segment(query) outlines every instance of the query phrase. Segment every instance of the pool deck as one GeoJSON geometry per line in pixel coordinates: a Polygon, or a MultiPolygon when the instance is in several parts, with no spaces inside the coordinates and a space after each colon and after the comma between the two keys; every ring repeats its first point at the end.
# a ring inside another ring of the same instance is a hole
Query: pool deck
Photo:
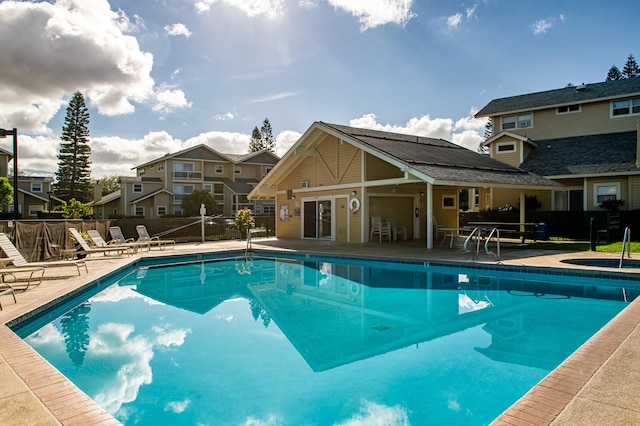
{"type": "MultiPolygon", "coordinates": [[[[17,292],[17,303],[8,295],[0,296],[3,309],[0,313],[0,425],[119,425],[116,420],[71,383],[10,330],[5,324],[55,300],[70,292],[136,260],[137,256],[152,256],[245,249],[246,244],[240,240],[199,244],[178,244],[174,250],[157,250],[128,257],[105,257],[98,254],[88,261],[89,274],[75,275],[75,267],[49,268],[41,285],[25,292],[17,292]]],[[[640,424],[640,298],[638,298],[515,404],[498,417],[492,425],[599,425],[640,424]]],[[[494,258],[483,253],[477,261],[460,249],[438,248],[428,250],[416,242],[345,244],[323,241],[254,239],[253,248],[352,255],[377,258],[398,258],[486,263],[496,264],[494,258]]],[[[544,251],[504,247],[501,263],[507,265],[581,269],[612,270],[603,268],[591,268],[561,263],[561,259],[590,257],[619,259],[619,255],[600,253],[571,253],[559,251],[544,251]]],[[[640,271],[622,271],[640,277],[640,271]]]]}

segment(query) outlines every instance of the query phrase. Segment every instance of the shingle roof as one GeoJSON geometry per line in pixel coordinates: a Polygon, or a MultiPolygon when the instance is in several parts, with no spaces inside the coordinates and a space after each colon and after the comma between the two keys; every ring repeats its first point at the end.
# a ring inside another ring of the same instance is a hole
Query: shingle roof
{"type": "Polygon", "coordinates": [[[478,112],[474,117],[484,117],[493,115],[519,111],[539,109],[563,105],[579,104],[626,95],[633,95],[640,94],[640,78],[631,78],[627,79],[596,83],[586,84],[583,90],[578,89],[582,86],[570,87],[497,99],[493,100],[478,112]]]}
{"type": "Polygon", "coordinates": [[[402,163],[438,181],[461,182],[474,182],[490,184],[535,185],[548,186],[554,186],[559,184],[534,174],[511,166],[499,161],[444,140],[433,138],[362,129],[339,125],[322,123],[355,139],[377,151],[402,163]]]}
{"type": "Polygon", "coordinates": [[[544,176],[587,175],[609,173],[640,172],[640,167],[636,166],[637,132],[628,132],[542,140],[538,141],[539,147],[531,152],[520,167],[525,170],[544,176]]]}

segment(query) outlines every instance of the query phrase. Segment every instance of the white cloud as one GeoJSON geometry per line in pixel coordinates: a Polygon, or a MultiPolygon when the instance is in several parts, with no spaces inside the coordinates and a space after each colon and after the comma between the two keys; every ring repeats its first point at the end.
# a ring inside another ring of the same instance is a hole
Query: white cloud
{"type": "Polygon", "coordinates": [[[461,22],[462,18],[462,14],[461,13],[457,13],[454,15],[450,16],[446,18],[447,27],[451,29],[457,29],[461,22]]]}
{"type": "Polygon", "coordinates": [[[191,31],[185,25],[181,23],[176,23],[174,24],[165,26],[164,29],[167,33],[168,35],[175,36],[184,36],[188,38],[192,35],[191,31]]]}
{"type": "Polygon", "coordinates": [[[374,28],[378,26],[393,23],[403,26],[416,15],[411,9],[412,4],[412,0],[327,0],[334,8],[343,10],[358,18],[361,25],[361,31],[365,31],[370,28],[374,28]]]}
{"type": "Polygon", "coordinates": [[[291,130],[283,131],[276,136],[276,154],[281,157],[288,151],[291,146],[293,146],[302,135],[302,134],[291,130]]]}
{"type": "Polygon", "coordinates": [[[180,108],[191,107],[192,103],[187,100],[185,95],[182,90],[174,90],[167,89],[161,90],[155,95],[156,104],[151,108],[155,111],[159,111],[167,113],[175,109],[180,108]]]}
{"type": "Polygon", "coordinates": [[[360,412],[354,415],[349,419],[341,423],[336,423],[336,426],[382,426],[386,425],[401,426],[410,424],[408,414],[405,408],[398,406],[388,406],[364,400],[360,412]]]}
{"type": "Polygon", "coordinates": [[[233,120],[235,117],[233,113],[229,112],[228,112],[224,114],[218,114],[214,116],[214,119],[218,121],[220,121],[233,120]]]}
{"type": "Polygon", "coordinates": [[[275,19],[281,16],[284,12],[285,7],[284,0],[199,0],[194,5],[198,13],[203,13],[209,11],[214,3],[220,2],[221,3],[238,8],[242,11],[249,17],[263,16],[269,19],[275,19]]]}
{"type": "Polygon", "coordinates": [[[471,150],[476,151],[483,138],[486,119],[476,119],[472,116],[476,110],[472,109],[467,117],[463,117],[455,122],[451,119],[445,118],[432,118],[428,115],[412,118],[403,125],[398,125],[382,124],[378,123],[375,114],[366,114],[359,118],[350,120],[350,126],[376,130],[444,139],[471,150]]]}
{"type": "Polygon", "coordinates": [[[191,403],[192,402],[188,399],[187,399],[183,401],[172,401],[168,402],[165,406],[164,411],[169,411],[174,413],[179,414],[183,412],[188,408],[191,403]]]}
{"type": "Polygon", "coordinates": [[[77,90],[83,91],[92,105],[102,114],[111,115],[131,113],[135,109],[131,102],[141,102],[153,95],[154,82],[150,75],[153,62],[151,54],[141,51],[137,39],[124,33],[133,27],[124,13],[111,11],[108,0],[58,0],[52,3],[4,0],[0,5],[0,66],[2,73],[0,81],[0,97],[3,101],[3,107],[0,113],[0,122],[8,122],[19,129],[40,133],[47,133],[47,123],[66,102],[65,96],[69,96],[77,90]]]}
{"type": "Polygon", "coordinates": [[[282,92],[284,93],[279,93],[259,98],[255,98],[248,101],[249,104],[258,103],[270,102],[276,100],[283,99],[289,97],[295,96],[298,94],[294,92],[282,92]]]}
{"type": "Polygon", "coordinates": [[[551,29],[553,25],[552,22],[544,19],[543,19],[536,21],[532,26],[534,35],[544,34],[545,33],[550,29],[551,29]]]}

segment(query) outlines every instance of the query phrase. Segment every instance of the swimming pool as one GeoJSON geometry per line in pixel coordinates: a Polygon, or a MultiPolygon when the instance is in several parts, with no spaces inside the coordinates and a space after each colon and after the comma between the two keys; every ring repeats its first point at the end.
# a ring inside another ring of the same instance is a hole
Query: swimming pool
{"type": "MultiPolygon", "coordinates": [[[[488,424],[623,308],[621,283],[582,276],[535,273],[524,275],[512,270],[499,271],[484,267],[469,268],[424,264],[368,262],[363,260],[290,256],[276,259],[189,260],[177,266],[157,266],[150,261],[133,270],[121,272],[98,286],[86,297],[15,329],[26,341],[98,403],[126,424],[366,424],[370,418],[387,419],[386,424],[488,424]]],[[[637,295],[634,281],[626,281],[628,301],[637,295]]]]}

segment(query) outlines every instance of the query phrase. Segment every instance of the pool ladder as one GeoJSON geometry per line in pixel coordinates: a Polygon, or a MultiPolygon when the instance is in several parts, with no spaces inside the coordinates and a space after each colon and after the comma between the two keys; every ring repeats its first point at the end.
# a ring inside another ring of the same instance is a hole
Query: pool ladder
{"type": "MultiPolygon", "coordinates": [[[[490,232],[487,237],[484,245],[486,254],[492,254],[496,261],[500,261],[500,235],[498,227],[494,227],[490,232]],[[494,235],[495,233],[497,246],[495,254],[489,250],[489,243],[494,235]]],[[[468,252],[467,246],[469,241],[473,239],[474,235],[476,239],[476,252],[474,256],[474,260],[479,258],[481,241],[480,228],[476,227],[467,237],[465,240],[463,248],[465,252],[468,252]]]]}
{"type": "Polygon", "coordinates": [[[630,246],[631,232],[629,227],[626,227],[624,231],[622,246],[620,262],[619,263],[619,268],[622,268],[625,252],[625,245],[627,249],[627,257],[631,259],[631,248],[630,246]]]}

